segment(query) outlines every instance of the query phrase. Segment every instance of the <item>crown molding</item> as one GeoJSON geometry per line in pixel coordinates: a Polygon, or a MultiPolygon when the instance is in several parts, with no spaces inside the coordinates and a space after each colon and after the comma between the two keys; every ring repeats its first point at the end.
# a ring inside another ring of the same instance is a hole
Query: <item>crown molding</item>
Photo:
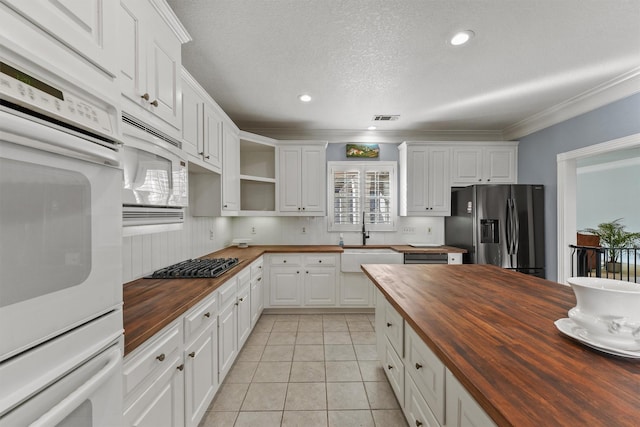
{"type": "Polygon", "coordinates": [[[616,101],[640,92],[640,66],[617,77],[565,101],[538,113],[506,128],[502,132],[504,139],[508,140],[521,138],[535,132],[549,127],[616,101]]]}
{"type": "Polygon", "coordinates": [[[169,26],[178,38],[182,44],[186,43],[193,40],[191,36],[170,7],[166,2],[166,0],[151,0],[151,3],[154,8],[160,14],[163,19],[169,26]]]}

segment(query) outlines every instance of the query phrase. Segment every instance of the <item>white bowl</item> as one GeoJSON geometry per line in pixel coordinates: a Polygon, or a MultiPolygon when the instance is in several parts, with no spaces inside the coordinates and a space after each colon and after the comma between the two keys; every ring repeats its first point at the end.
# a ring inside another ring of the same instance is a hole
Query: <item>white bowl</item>
{"type": "Polygon", "coordinates": [[[568,315],[574,322],[586,330],[589,336],[601,343],[620,348],[640,345],[640,284],[618,280],[588,277],[573,277],[568,280],[576,296],[577,305],[569,311],[568,315]]]}

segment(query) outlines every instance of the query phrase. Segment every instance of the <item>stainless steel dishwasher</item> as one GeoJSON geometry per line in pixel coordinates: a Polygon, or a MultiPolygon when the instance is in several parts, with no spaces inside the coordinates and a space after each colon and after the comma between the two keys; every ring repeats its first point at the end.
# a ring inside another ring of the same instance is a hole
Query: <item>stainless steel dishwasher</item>
{"type": "Polygon", "coordinates": [[[404,253],[404,264],[448,264],[448,253],[404,253]]]}

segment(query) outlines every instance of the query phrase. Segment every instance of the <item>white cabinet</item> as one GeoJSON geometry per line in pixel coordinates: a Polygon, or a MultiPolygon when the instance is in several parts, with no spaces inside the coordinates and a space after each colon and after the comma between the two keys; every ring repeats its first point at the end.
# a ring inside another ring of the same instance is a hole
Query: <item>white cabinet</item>
{"type": "Polygon", "coordinates": [[[321,143],[310,143],[303,145],[279,145],[277,150],[279,162],[277,180],[278,208],[280,213],[294,213],[298,215],[316,215],[325,213],[326,199],[326,142],[321,143]]]}
{"type": "Polygon", "coordinates": [[[497,425],[493,421],[460,383],[451,372],[447,368],[446,373],[446,420],[447,426],[456,427],[489,427],[497,425]]]}
{"type": "Polygon", "coordinates": [[[445,216],[450,215],[450,195],[451,191],[450,176],[450,147],[443,145],[424,143],[409,143],[405,142],[399,146],[400,180],[400,216],[445,216]]]}
{"type": "Polygon", "coordinates": [[[316,305],[325,306],[331,306],[336,304],[336,269],[333,267],[305,267],[304,286],[304,293],[305,305],[310,306],[316,305]]]}
{"type": "Polygon", "coordinates": [[[269,279],[270,296],[269,301],[270,306],[302,306],[302,289],[303,277],[301,274],[301,266],[285,266],[280,265],[271,267],[270,266],[269,279]]]}
{"type": "Polygon", "coordinates": [[[269,306],[295,306],[299,307],[306,306],[336,306],[337,284],[337,256],[333,254],[288,254],[284,255],[269,255],[269,306]]]}
{"type": "Polygon", "coordinates": [[[235,129],[226,122],[222,124],[222,133],[223,147],[222,154],[223,158],[222,165],[222,213],[237,214],[240,208],[240,150],[239,131],[235,129]]]}
{"type": "Polygon", "coordinates": [[[113,1],[92,0],[74,1],[34,0],[3,0],[27,19],[46,31],[51,36],[65,45],[113,78],[117,73],[117,3],[113,1]]]}
{"type": "Polygon", "coordinates": [[[264,308],[264,297],[263,274],[263,258],[261,257],[250,265],[251,272],[251,284],[250,295],[251,317],[251,327],[253,328],[257,322],[264,308]]]}
{"type": "Polygon", "coordinates": [[[251,280],[251,276],[250,269],[246,269],[238,274],[238,289],[237,304],[238,328],[237,333],[238,339],[238,349],[242,348],[248,337],[251,331],[251,300],[250,296],[251,280]]]}
{"type": "Polygon", "coordinates": [[[276,211],[276,140],[242,131],[240,131],[240,208],[242,215],[274,215],[276,211]]]}
{"type": "Polygon", "coordinates": [[[168,6],[163,2],[152,2],[145,0],[121,0],[117,31],[120,72],[118,78],[124,99],[123,110],[153,125],[169,124],[173,129],[170,133],[176,134],[181,125],[180,73],[181,69],[181,44],[191,39],[168,6]]]}
{"type": "Polygon", "coordinates": [[[218,318],[218,363],[219,381],[221,383],[231,367],[238,353],[237,316],[238,307],[237,296],[237,276],[225,283],[219,290],[220,300],[220,310],[218,318]]]}
{"type": "Polygon", "coordinates": [[[370,281],[364,273],[342,273],[339,289],[339,302],[341,306],[349,306],[370,307],[372,298],[371,293],[372,289],[372,285],[370,281]]]}
{"type": "Polygon", "coordinates": [[[517,183],[517,142],[505,142],[500,144],[472,143],[458,143],[452,149],[452,186],[463,186],[475,184],[484,184],[517,183]]]}
{"type": "Polygon", "coordinates": [[[447,257],[448,264],[462,264],[463,262],[463,254],[461,253],[449,253],[448,252],[447,257]]]}

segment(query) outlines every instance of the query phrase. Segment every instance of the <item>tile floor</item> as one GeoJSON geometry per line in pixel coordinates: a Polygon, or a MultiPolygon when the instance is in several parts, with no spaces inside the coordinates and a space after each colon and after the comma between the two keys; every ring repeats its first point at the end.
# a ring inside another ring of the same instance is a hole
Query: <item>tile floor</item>
{"type": "Polygon", "coordinates": [[[259,320],[201,422],[200,427],[288,426],[321,427],[394,427],[407,425],[393,392],[377,359],[373,315],[363,314],[342,314],[284,315],[264,314],[259,320]]]}

